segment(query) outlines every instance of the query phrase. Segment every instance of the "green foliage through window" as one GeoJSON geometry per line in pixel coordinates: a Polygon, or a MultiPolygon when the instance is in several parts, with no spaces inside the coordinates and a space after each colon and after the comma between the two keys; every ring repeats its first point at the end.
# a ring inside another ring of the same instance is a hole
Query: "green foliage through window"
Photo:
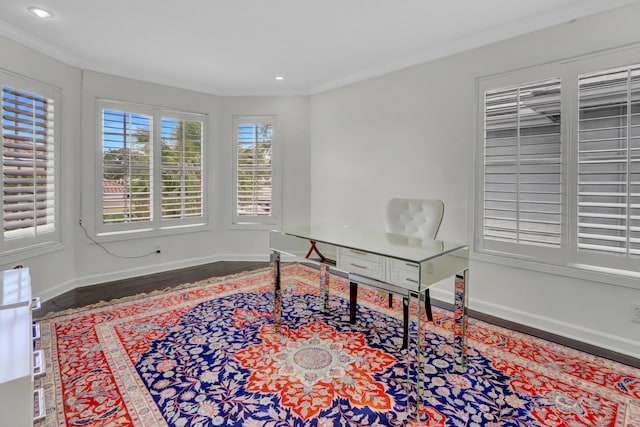
{"type": "Polygon", "coordinates": [[[237,191],[236,195],[237,203],[237,215],[241,217],[272,216],[272,139],[273,125],[268,123],[241,123],[236,126],[237,162],[237,191]]]}
{"type": "Polygon", "coordinates": [[[172,220],[203,217],[203,189],[202,164],[203,122],[121,111],[104,108],[102,115],[102,224],[145,222],[157,220],[172,220]],[[160,165],[154,166],[154,152],[158,148],[160,152],[160,165]],[[160,121],[160,135],[154,135],[154,119],[160,121]]]}

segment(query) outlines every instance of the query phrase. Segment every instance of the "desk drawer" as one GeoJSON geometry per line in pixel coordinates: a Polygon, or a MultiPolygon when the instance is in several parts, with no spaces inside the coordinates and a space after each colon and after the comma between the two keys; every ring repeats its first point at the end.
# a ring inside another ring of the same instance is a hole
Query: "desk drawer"
{"type": "Polygon", "coordinates": [[[385,274],[385,258],[378,255],[371,254],[355,250],[339,248],[338,253],[338,260],[337,267],[342,270],[349,272],[357,273],[367,277],[380,280],[384,280],[385,274]]]}
{"type": "Polygon", "coordinates": [[[403,285],[415,285],[417,286],[419,278],[419,265],[414,263],[407,262],[395,259],[390,259],[389,266],[389,282],[394,284],[403,285]]]}

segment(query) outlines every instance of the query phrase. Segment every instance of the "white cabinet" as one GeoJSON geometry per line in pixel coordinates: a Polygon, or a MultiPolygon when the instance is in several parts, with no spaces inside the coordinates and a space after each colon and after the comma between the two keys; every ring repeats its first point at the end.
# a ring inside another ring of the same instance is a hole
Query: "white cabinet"
{"type": "Polygon", "coordinates": [[[33,342],[32,303],[29,270],[24,268],[1,272],[0,277],[0,410],[2,425],[21,427],[34,425],[34,407],[42,408],[42,403],[36,404],[34,387],[34,367],[40,371],[35,374],[40,375],[44,373],[44,361],[42,355],[34,353],[33,342]]]}
{"type": "Polygon", "coordinates": [[[17,268],[12,270],[0,271],[0,309],[5,309],[22,306],[29,306],[31,303],[31,291],[29,269],[27,268],[17,268]]]}

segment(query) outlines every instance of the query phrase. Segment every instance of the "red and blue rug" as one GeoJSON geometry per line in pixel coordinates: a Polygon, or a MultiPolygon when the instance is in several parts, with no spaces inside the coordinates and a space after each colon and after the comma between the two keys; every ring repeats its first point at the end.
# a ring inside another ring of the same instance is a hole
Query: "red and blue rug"
{"type": "MultiPolygon", "coordinates": [[[[330,313],[322,314],[318,301],[318,272],[313,269],[295,264],[284,267],[283,327],[279,333],[273,329],[270,272],[265,270],[196,283],[178,289],[55,315],[41,321],[41,346],[46,352],[47,375],[38,381],[45,387],[49,415],[39,426],[171,426],[314,427],[343,426],[407,426],[405,353],[400,351],[402,340],[401,306],[386,308],[387,299],[361,286],[357,325],[348,324],[348,282],[332,275],[330,313]]],[[[424,395],[426,426],[513,427],[536,426],[561,427],[640,427],[640,370],[472,319],[469,323],[470,332],[468,366],[465,375],[451,374],[452,313],[434,307],[434,322],[424,325],[426,376],[424,395]]]]}

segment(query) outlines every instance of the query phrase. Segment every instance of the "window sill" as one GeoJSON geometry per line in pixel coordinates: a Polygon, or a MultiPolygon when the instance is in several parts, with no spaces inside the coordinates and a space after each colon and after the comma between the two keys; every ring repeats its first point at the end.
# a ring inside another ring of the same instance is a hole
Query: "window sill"
{"type": "Polygon", "coordinates": [[[509,254],[505,254],[480,252],[474,250],[470,254],[470,260],[479,261],[517,268],[558,275],[581,280],[586,280],[594,282],[598,282],[635,289],[640,289],[640,273],[621,270],[610,269],[578,264],[565,266],[518,258],[509,254]]]}
{"type": "Polygon", "coordinates": [[[212,226],[205,224],[189,224],[187,225],[181,225],[159,228],[148,228],[131,230],[109,231],[103,231],[96,234],[94,238],[96,242],[101,243],[107,242],[124,241],[133,239],[146,238],[162,237],[180,234],[193,233],[212,230],[212,226]]]}
{"type": "Polygon", "coordinates": [[[269,231],[281,228],[280,224],[274,223],[235,223],[226,227],[230,230],[264,230],[269,231]]]}
{"type": "Polygon", "coordinates": [[[24,263],[25,260],[37,257],[65,249],[65,246],[60,242],[51,242],[33,246],[26,248],[9,251],[2,254],[2,265],[9,265],[15,263],[24,263]]]}

